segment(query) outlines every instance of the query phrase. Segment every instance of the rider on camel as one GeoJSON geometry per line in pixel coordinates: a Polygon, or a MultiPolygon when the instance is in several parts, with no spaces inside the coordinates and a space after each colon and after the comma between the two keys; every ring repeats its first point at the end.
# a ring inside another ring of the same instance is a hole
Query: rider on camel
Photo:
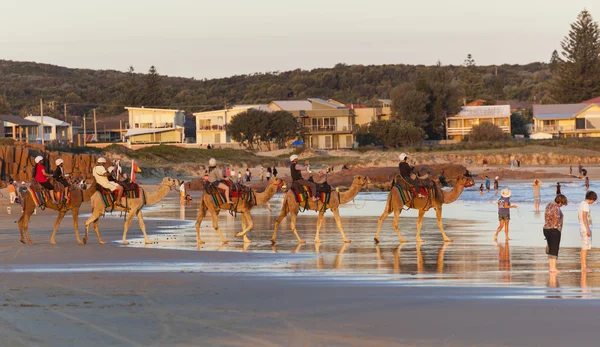
{"type": "Polygon", "coordinates": [[[425,197],[421,193],[421,186],[419,181],[415,178],[411,177],[413,175],[417,176],[415,172],[415,167],[411,166],[407,161],[409,156],[405,153],[401,153],[399,156],[400,161],[399,168],[400,174],[404,180],[414,187],[417,191],[418,197],[425,197]]]}
{"type": "Polygon", "coordinates": [[[44,160],[42,156],[37,156],[34,161],[36,162],[35,169],[35,180],[44,188],[50,191],[50,195],[52,198],[54,204],[58,204],[55,200],[54,193],[54,186],[47,179],[53,176],[47,173],[43,164],[43,160],[44,160]]]}
{"type": "Polygon", "coordinates": [[[63,159],[58,158],[55,162],[56,166],[56,168],[53,175],[54,180],[58,182],[63,185],[64,189],[64,193],[65,199],[68,195],[68,193],[70,185],[71,185],[68,180],[64,171],[63,163],[64,163],[63,159]]]}
{"type": "Polygon", "coordinates": [[[290,166],[292,180],[300,185],[309,187],[311,190],[313,201],[318,201],[319,199],[317,195],[317,185],[313,182],[303,179],[301,171],[306,170],[309,166],[309,161],[307,160],[305,161],[305,165],[299,165],[297,164],[299,157],[295,154],[290,156],[291,165],[290,166]]]}
{"type": "Polygon", "coordinates": [[[216,163],[217,165],[216,159],[212,158],[209,161],[208,180],[212,186],[224,190],[226,199],[226,204],[232,204],[229,194],[230,188],[226,185],[220,181],[224,179],[221,170],[216,169],[216,163]]]}
{"type": "Polygon", "coordinates": [[[122,208],[127,208],[121,204],[121,199],[123,195],[123,187],[117,183],[109,181],[110,173],[108,173],[105,167],[106,163],[106,158],[100,157],[97,161],[97,166],[94,167],[93,171],[93,175],[97,183],[104,188],[112,192],[117,191],[117,196],[113,203],[114,205],[122,208]]]}

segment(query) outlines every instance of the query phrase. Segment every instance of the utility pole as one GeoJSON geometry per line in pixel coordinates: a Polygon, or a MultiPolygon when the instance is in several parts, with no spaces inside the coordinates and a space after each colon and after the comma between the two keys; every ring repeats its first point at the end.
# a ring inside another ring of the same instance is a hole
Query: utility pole
{"type": "Polygon", "coordinates": [[[119,131],[120,129],[119,135],[121,143],[123,138],[122,133],[122,129],[123,131],[122,124],[122,120],[120,120],[120,127],[119,131]]]}
{"type": "Polygon", "coordinates": [[[85,148],[86,144],[87,133],[86,130],[86,116],[84,113],[83,118],[83,133],[84,131],[83,138],[83,145],[85,148]]]}
{"type": "Polygon", "coordinates": [[[67,106],[65,102],[64,107],[64,121],[67,122],[68,122],[67,119],[67,106]]]}
{"type": "Polygon", "coordinates": [[[40,110],[41,128],[41,142],[43,146],[45,142],[44,137],[44,127],[43,110],[43,101],[41,97],[40,100],[40,110]]]}
{"type": "Polygon", "coordinates": [[[98,142],[97,133],[96,116],[96,109],[93,109],[93,114],[94,130],[94,139],[97,143],[98,142]]]}

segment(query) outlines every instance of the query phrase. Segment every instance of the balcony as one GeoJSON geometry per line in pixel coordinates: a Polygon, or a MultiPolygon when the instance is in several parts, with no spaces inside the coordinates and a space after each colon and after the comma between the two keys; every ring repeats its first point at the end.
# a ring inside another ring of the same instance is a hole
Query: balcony
{"type": "Polygon", "coordinates": [[[317,133],[352,133],[355,127],[353,126],[339,126],[331,125],[329,126],[305,126],[304,128],[305,132],[310,134],[317,133]]]}
{"type": "MultiPolygon", "coordinates": [[[[472,131],[472,127],[457,127],[455,128],[447,128],[447,135],[451,136],[454,135],[466,135],[470,133],[472,131]]],[[[510,133],[510,127],[508,126],[500,126],[498,127],[504,131],[502,132],[509,133],[510,133]]]]}
{"type": "Polygon", "coordinates": [[[209,126],[199,126],[197,127],[197,131],[224,131],[226,130],[226,126],[222,125],[213,125],[209,126]]]}
{"type": "MultiPolygon", "coordinates": [[[[558,132],[564,133],[567,132],[573,132],[576,130],[574,126],[536,126],[534,130],[534,132],[559,133],[558,132]]],[[[584,130],[586,129],[582,129],[580,130],[584,130]]]]}

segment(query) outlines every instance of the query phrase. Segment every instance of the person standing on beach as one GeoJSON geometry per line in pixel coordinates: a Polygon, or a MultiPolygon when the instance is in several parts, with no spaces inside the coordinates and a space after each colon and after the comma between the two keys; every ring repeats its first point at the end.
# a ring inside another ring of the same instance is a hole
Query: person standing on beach
{"type": "Polygon", "coordinates": [[[271,166],[268,166],[266,171],[267,171],[266,175],[267,181],[270,181],[272,173],[272,169],[271,166]]]}
{"type": "Polygon", "coordinates": [[[590,185],[589,181],[589,177],[586,176],[585,181],[585,189],[586,191],[589,190],[589,185],[590,185]]]}
{"type": "Polygon", "coordinates": [[[514,167],[515,158],[514,155],[510,154],[509,156],[510,166],[511,171],[514,167]]]}
{"type": "Polygon", "coordinates": [[[517,164],[517,167],[520,168],[521,164],[521,158],[519,157],[518,156],[516,160],[517,164]]]}
{"type": "Polygon", "coordinates": [[[560,182],[557,182],[556,189],[556,195],[561,195],[562,193],[560,182]]]}
{"type": "Polygon", "coordinates": [[[274,163],[273,165],[272,172],[273,178],[276,178],[278,173],[277,169],[276,168],[274,163]]]}
{"type": "Polygon", "coordinates": [[[495,192],[494,196],[497,196],[498,195],[499,185],[499,178],[497,175],[495,178],[494,184],[494,188],[495,192]]]}
{"type": "Polygon", "coordinates": [[[486,190],[489,194],[490,190],[490,185],[491,181],[488,175],[484,176],[486,177],[485,184],[486,190]]]}
{"type": "Polygon", "coordinates": [[[260,181],[263,181],[264,179],[264,169],[261,165],[259,173],[260,181]]]}
{"type": "Polygon", "coordinates": [[[573,169],[572,168],[572,164],[569,169],[569,175],[572,175],[573,169]]]}
{"type": "Polygon", "coordinates": [[[557,195],[554,200],[554,201],[548,204],[545,210],[545,223],[543,227],[543,232],[547,242],[546,254],[548,255],[549,263],[549,272],[555,274],[560,272],[556,267],[559,250],[564,216],[560,208],[568,204],[567,198],[563,195],[557,195]]]}
{"type": "Polygon", "coordinates": [[[581,160],[578,165],[578,170],[579,178],[581,179],[582,177],[583,167],[581,163],[581,160]]]}
{"type": "Polygon", "coordinates": [[[9,199],[11,204],[15,203],[16,197],[17,197],[16,190],[16,184],[12,178],[9,182],[7,189],[9,194],[9,199]]]}
{"type": "Polygon", "coordinates": [[[580,257],[581,263],[581,271],[586,272],[592,272],[587,266],[587,251],[591,250],[592,236],[592,221],[590,211],[590,205],[594,203],[598,199],[597,194],[593,191],[588,191],[585,196],[585,200],[580,203],[578,210],[578,218],[580,225],[581,249],[581,253],[580,257]]]}
{"type": "Polygon", "coordinates": [[[535,211],[536,213],[540,213],[541,196],[540,189],[543,182],[542,182],[537,179],[536,179],[533,184],[533,188],[534,192],[533,197],[534,195],[534,205],[535,211]]]}
{"type": "Polygon", "coordinates": [[[480,191],[480,195],[483,195],[484,189],[484,184],[482,183],[479,190],[480,191]]]}
{"type": "Polygon", "coordinates": [[[510,240],[509,233],[510,209],[518,207],[515,205],[511,206],[510,198],[511,196],[511,191],[507,188],[502,190],[501,197],[498,201],[498,210],[499,226],[494,236],[494,241],[497,241],[498,235],[503,228],[505,231],[505,241],[510,240]]]}

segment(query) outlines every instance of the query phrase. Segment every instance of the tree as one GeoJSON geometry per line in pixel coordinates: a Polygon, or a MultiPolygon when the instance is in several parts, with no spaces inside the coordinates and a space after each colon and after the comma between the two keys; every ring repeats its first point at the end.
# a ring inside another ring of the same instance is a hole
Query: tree
{"type": "Polygon", "coordinates": [[[370,123],[367,127],[361,127],[357,132],[357,139],[359,144],[366,145],[372,144],[382,145],[388,147],[405,147],[418,145],[427,137],[423,129],[415,126],[412,122],[401,119],[397,119],[395,120],[381,120],[370,123]]]}
{"type": "Polygon", "coordinates": [[[524,117],[519,113],[512,113],[511,116],[511,135],[523,135],[527,136],[529,135],[527,129],[527,123],[524,117]]]}
{"type": "Polygon", "coordinates": [[[274,140],[279,148],[284,148],[286,142],[297,137],[302,137],[303,135],[301,124],[298,121],[292,114],[286,111],[276,111],[271,113],[267,113],[268,120],[269,140],[274,140]]]}
{"type": "Polygon", "coordinates": [[[552,98],[563,103],[577,103],[597,96],[600,92],[600,29],[588,11],[584,10],[579,15],[576,22],[571,24],[571,29],[568,34],[561,42],[562,54],[562,58],[559,57],[552,91],[552,98]]]}
{"type": "Polygon", "coordinates": [[[142,93],[139,82],[138,77],[135,73],[134,67],[130,66],[126,74],[124,81],[119,85],[119,89],[121,94],[121,98],[120,100],[123,105],[134,106],[139,106],[141,101],[142,97],[146,97],[142,93]]]}
{"type": "Polygon", "coordinates": [[[477,74],[476,68],[475,61],[472,55],[468,53],[468,55],[464,62],[463,66],[461,70],[461,84],[466,100],[469,101],[475,100],[481,96],[482,86],[482,82],[481,75],[477,74]]]}
{"type": "Polygon", "coordinates": [[[426,106],[428,102],[428,96],[425,92],[418,91],[413,83],[403,83],[392,89],[391,94],[392,105],[391,109],[392,113],[392,119],[401,120],[412,122],[416,127],[426,127],[428,115],[426,111],[426,106]]]}
{"type": "Polygon", "coordinates": [[[154,66],[151,66],[145,78],[145,87],[143,96],[142,100],[142,104],[146,106],[155,106],[163,104],[163,93],[161,83],[161,77],[154,66]]]}
{"type": "Polygon", "coordinates": [[[249,149],[254,149],[254,146],[259,144],[261,140],[261,135],[265,137],[267,125],[267,112],[254,109],[250,109],[233,117],[227,127],[227,131],[231,134],[231,138],[245,146],[249,149]]]}
{"type": "Polygon", "coordinates": [[[551,57],[550,61],[549,66],[551,73],[556,73],[557,71],[558,65],[560,62],[560,58],[558,54],[557,50],[554,50],[551,57]]]}
{"type": "Polygon", "coordinates": [[[485,122],[478,125],[473,126],[471,132],[468,137],[469,142],[497,141],[504,141],[509,139],[509,135],[503,132],[501,128],[496,125],[492,123],[485,122]]]}
{"type": "Polygon", "coordinates": [[[3,114],[7,115],[11,113],[11,106],[4,96],[0,95],[0,114],[3,114]]]}

